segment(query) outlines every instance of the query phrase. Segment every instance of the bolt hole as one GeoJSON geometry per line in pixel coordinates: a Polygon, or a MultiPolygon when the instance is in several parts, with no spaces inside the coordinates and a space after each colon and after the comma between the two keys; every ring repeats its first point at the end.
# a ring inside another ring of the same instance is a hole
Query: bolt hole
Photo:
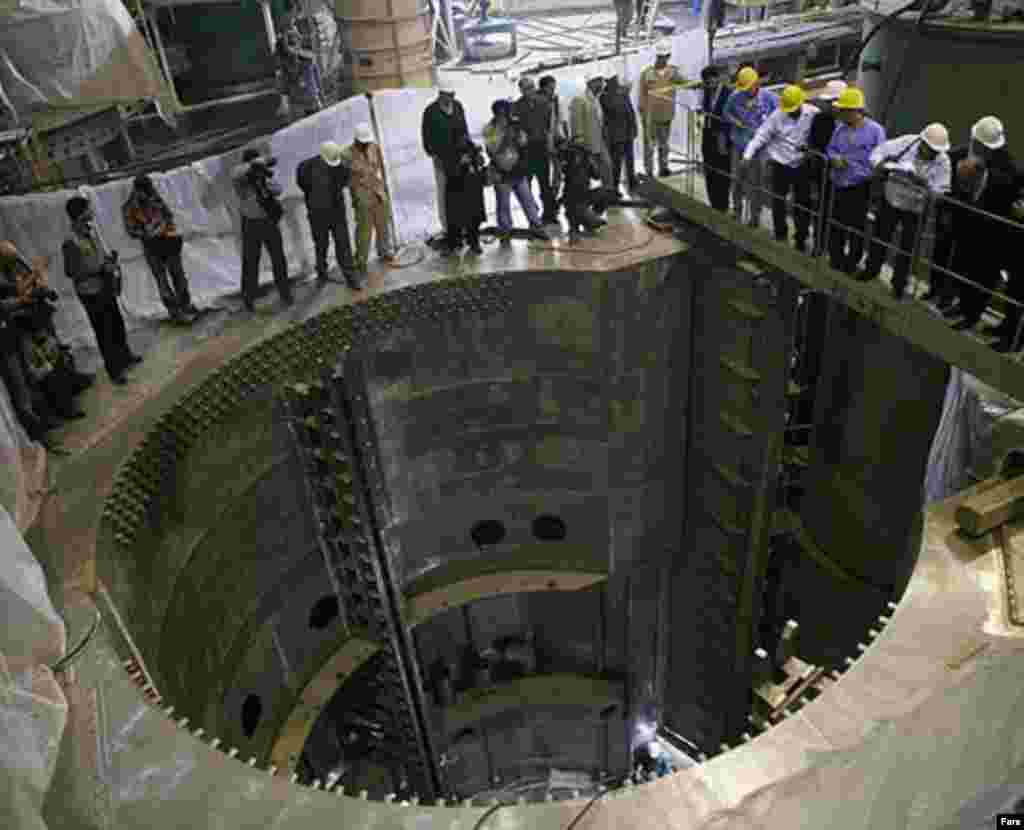
{"type": "Polygon", "coordinates": [[[242,707],[242,726],[244,734],[248,737],[252,737],[255,732],[261,718],[262,712],[262,705],[261,698],[257,695],[251,694],[246,697],[242,707]]]}
{"type": "Polygon", "coordinates": [[[506,530],[505,526],[501,521],[495,520],[482,520],[475,523],[470,531],[470,535],[473,541],[478,548],[500,543],[506,537],[506,530]]]}
{"type": "Polygon", "coordinates": [[[333,595],[323,597],[316,602],[312,608],[309,617],[309,628],[316,630],[321,630],[327,628],[339,615],[339,605],[338,598],[333,595]]]}
{"type": "Polygon", "coordinates": [[[566,524],[560,517],[552,515],[544,515],[536,517],[532,524],[532,528],[533,534],[537,539],[545,541],[560,541],[565,539],[567,534],[566,524]]]}

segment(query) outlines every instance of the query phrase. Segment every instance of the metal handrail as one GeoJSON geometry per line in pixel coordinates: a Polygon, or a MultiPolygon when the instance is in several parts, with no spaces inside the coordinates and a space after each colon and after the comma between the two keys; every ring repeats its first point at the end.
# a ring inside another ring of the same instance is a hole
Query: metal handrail
{"type": "MultiPolygon", "coordinates": [[[[829,175],[830,167],[827,155],[801,145],[800,150],[806,160],[817,159],[821,165],[823,179],[812,183],[820,195],[831,190],[832,202],[825,211],[819,200],[817,207],[792,206],[794,210],[800,209],[811,213],[817,247],[827,250],[830,236],[837,229],[863,237],[865,253],[869,252],[872,246],[880,246],[885,249],[887,258],[893,251],[909,257],[908,275],[917,274],[924,265],[935,274],[949,278],[962,288],[966,286],[984,293],[990,302],[994,299],[1021,310],[1021,319],[1010,345],[1014,352],[1024,344],[1024,303],[996,289],[983,286],[924,255],[925,241],[936,236],[930,230],[936,218],[941,212],[954,210],[977,214],[982,221],[996,223],[1008,230],[1016,230],[1024,234],[1024,224],[989,212],[944,193],[928,193],[912,248],[904,249],[894,241],[882,242],[874,237],[874,222],[862,230],[842,224],[834,217],[835,188],[828,189],[824,177],[829,175]]],[[[717,173],[729,180],[731,190],[737,177],[736,171],[710,167],[698,154],[698,116],[705,121],[714,120],[731,129],[731,122],[716,115],[681,105],[686,121],[684,148],[672,147],[686,161],[687,193],[692,198],[701,199],[692,179],[696,168],[717,173]]],[[[745,184],[745,197],[756,191],[766,206],[775,198],[770,186],[745,184]]],[[[759,163],[756,157],[752,163],[759,163]]]]}

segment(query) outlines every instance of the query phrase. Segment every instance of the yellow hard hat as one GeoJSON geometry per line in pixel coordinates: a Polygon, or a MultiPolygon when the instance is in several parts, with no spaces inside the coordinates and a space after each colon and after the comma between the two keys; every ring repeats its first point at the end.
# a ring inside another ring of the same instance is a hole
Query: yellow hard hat
{"type": "Polygon", "coordinates": [[[849,87],[843,91],[836,102],[833,106],[836,109],[848,109],[852,110],[865,108],[865,101],[863,92],[859,89],[853,87],[849,87]]]}
{"type": "Polygon", "coordinates": [[[796,85],[788,85],[783,90],[780,101],[780,108],[785,113],[791,113],[799,109],[806,100],[806,94],[802,88],[796,85]]]}
{"type": "Polygon", "coordinates": [[[739,91],[748,91],[759,81],[759,74],[751,67],[744,67],[739,72],[737,76],[736,89],[739,91]]]}

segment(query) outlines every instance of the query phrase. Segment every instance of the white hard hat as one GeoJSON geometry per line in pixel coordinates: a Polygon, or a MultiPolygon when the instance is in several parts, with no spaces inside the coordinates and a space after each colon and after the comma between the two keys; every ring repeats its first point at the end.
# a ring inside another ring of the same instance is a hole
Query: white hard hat
{"type": "Polygon", "coordinates": [[[332,141],[325,141],[320,146],[320,155],[323,160],[328,166],[333,167],[340,165],[342,158],[343,148],[338,144],[332,141]]]}
{"type": "Polygon", "coordinates": [[[1002,122],[994,116],[985,116],[972,126],[971,137],[990,149],[998,149],[1004,146],[1006,142],[1004,128],[1002,122]]]}
{"type": "Polygon", "coordinates": [[[823,90],[817,97],[824,100],[836,100],[847,87],[847,82],[837,79],[828,82],[823,90]]]}
{"type": "Polygon", "coordinates": [[[933,150],[940,152],[945,152],[950,149],[950,145],[948,131],[946,127],[940,123],[931,123],[920,134],[921,139],[933,150]]]}
{"type": "Polygon", "coordinates": [[[664,56],[671,55],[672,51],[672,45],[670,41],[666,40],[660,40],[656,45],[655,50],[655,54],[659,56],[664,56]]]}
{"type": "Polygon", "coordinates": [[[371,126],[365,122],[358,125],[355,129],[355,140],[362,143],[375,143],[375,137],[371,126]]]}
{"type": "Polygon", "coordinates": [[[584,80],[586,84],[588,84],[595,80],[604,80],[605,76],[601,73],[597,71],[589,71],[584,76],[584,80]]]}
{"type": "Polygon", "coordinates": [[[438,91],[441,93],[451,94],[455,94],[456,90],[452,82],[450,81],[441,80],[438,85],[438,91]]]}

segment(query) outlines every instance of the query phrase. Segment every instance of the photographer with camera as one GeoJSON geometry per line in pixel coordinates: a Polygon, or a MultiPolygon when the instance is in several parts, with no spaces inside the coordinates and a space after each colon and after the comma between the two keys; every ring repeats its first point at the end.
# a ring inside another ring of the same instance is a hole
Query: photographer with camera
{"type": "Polygon", "coordinates": [[[259,268],[263,247],[267,249],[272,261],[274,282],[285,307],[293,304],[279,223],[284,211],[278,199],[283,189],[273,178],[277,158],[261,156],[258,150],[251,148],[244,151],[242,163],[232,169],[232,180],[239,202],[239,209],[242,219],[242,260],[241,293],[246,310],[253,311],[258,282],[259,268]]]}
{"type": "Polygon", "coordinates": [[[182,265],[183,240],[175,225],[173,214],[162,197],[158,193],[152,180],[148,175],[139,175],[135,179],[129,199],[123,206],[122,211],[125,227],[129,236],[141,240],[145,258],[155,279],[160,296],[172,322],[179,323],[194,322],[199,313],[192,303],[187,280],[182,265]]]}
{"type": "Polygon", "coordinates": [[[86,312],[92,327],[107,371],[113,383],[120,385],[127,383],[124,373],[129,367],[141,362],[142,358],[132,353],[128,345],[125,325],[118,302],[122,283],[117,251],[107,252],[103,241],[95,225],[93,209],[88,199],[75,195],[66,204],[66,211],[72,223],[72,235],[63,243],[62,250],[66,275],[75,285],[76,293],[86,312]]]}
{"type": "Polygon", "coordinates": [[[484,188],[486,181],[486,163],[482,151],[467,137],[463,137],[453,149],[446,166],[445,188],[446,215],[448,220],[449,230],[443,253],[453,254],[466,244],[474,255],[483,254],[480,244],[480,226],[486,219],[484,199],[484,188]]]}
{"type": "Polygon", "coordinates": [[[570,141],[560,140],[557,145],[558,161],[561,167],[564,184],[561,202],[564,207],[569,225],[569,237],[571,242],[576,241],[580,234],[589,234],[608,223],[598,215],[598,211],[603,211],[618,195],[608,187],[591,188],[592,179],[600,177],[600,166],[597,158],[582,141],[574,139],[570,141]]]}
{"type": "Polygon", "coordinates": [[[528,136],[514,116],[511,101],[500,99],[492,103],[493,118],[484,128],[483,137],[491,163],[489,170],[489,181],[494,185],[496,193],[498,227],[502,233],[501,246],[510,245],[509,233],[513,228],[511,212],[511,194],[514,192],[519,203],[528,218],[531,228],[536,236],[545,239],[549,238],[543,227],[537,205],[531,192],[527,178],[529,168],[527,154],[528,136]]]}

